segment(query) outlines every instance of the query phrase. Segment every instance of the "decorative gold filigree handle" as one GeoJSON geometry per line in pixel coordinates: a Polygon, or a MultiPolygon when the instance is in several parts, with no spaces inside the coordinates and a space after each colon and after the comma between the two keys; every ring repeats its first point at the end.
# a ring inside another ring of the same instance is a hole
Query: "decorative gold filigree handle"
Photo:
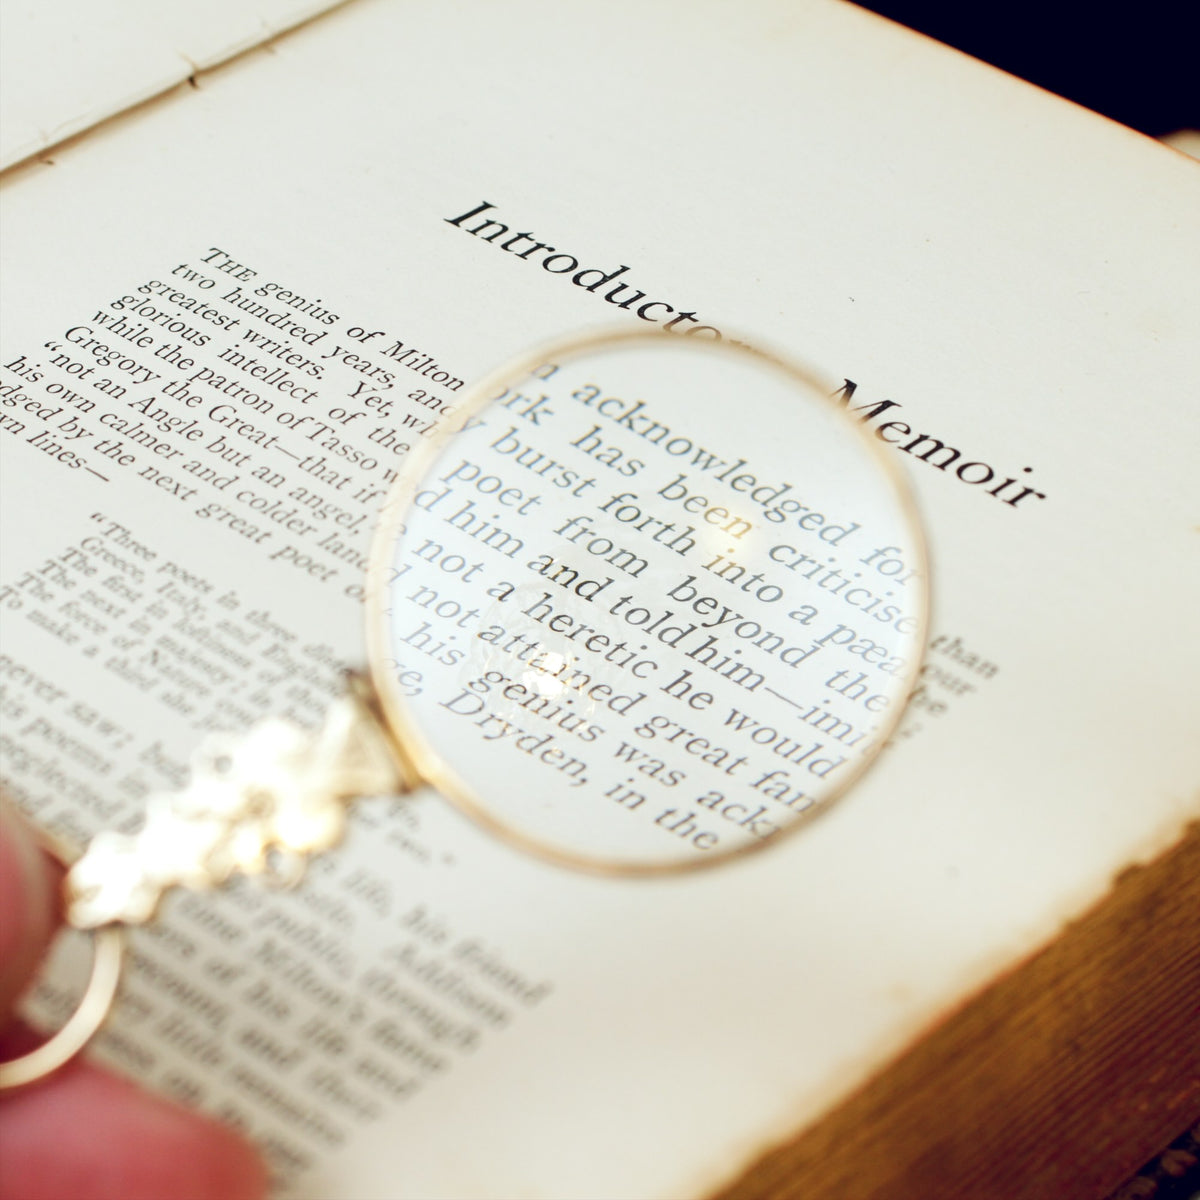
{"type": "Polygon", "coordinates": [[[280,719],[265,720],[242,735],[218,735],[208,738],[193,757],[190,782],[181,792],[152,796],[142,828],[135,834],[100,833],[68,871],[64,886],[67,923],[77,929],[98,931],[91,979],[77,1012],[63,1028],[35,1051],[0,1065],[0,1090],[35,1081],[69,1060],[100,1027],[115,997],[121,958],[120,928],[142,924],[153,917],[166,890],[177,885],[202,891],[219,886],[236,874],[258,875],[285,887],[301,880],[308,857],[337,845],[344,832],[348,803],[357,797],[409,791],[413,785],[375,714],[372,694],[362,676],[351,676],[349,692],[331,705],[319,730],[311,733],[280,719]]]}

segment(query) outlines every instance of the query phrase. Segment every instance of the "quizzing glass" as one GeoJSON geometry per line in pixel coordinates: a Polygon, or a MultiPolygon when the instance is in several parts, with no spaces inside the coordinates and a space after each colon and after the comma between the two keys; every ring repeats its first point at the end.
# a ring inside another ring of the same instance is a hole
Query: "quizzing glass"
{"type": "Polygon", "coordinates": [[[120,929],[150,918],[170,886],[211,887],[240,872],[296,881],[307,857],[338,842],[353,797],[431,787],[491,830],[530,852],[577,868],[625,874],[665,873],[709,865],[768,846],[824,810],[860,778],[893,730],[915,681],[927,631],[928,575],[923,537],[904,480],[828,381],[746,346],[658,332],[605,334],[559,342],[513,362],[477,384],[440,431],[410,455],[378,524],[366,587],[368,669],[315,734],[275,721],[206,743],[194,758],[192,782],[181,793],[153,798],[139,834],[98,836],[66,877],[68,920],[97,934],[92,981],[74,1018],[38,1051],[0,1066],[0,1085],[15,1086],[50,1072],[87,1041],[111,1006],[120,966],[120,929]]]}

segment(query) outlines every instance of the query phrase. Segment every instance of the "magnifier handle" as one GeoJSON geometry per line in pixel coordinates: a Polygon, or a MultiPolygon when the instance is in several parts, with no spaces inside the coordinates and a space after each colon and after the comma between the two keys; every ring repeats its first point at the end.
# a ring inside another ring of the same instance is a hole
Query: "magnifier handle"
{"type": "Polygon", "coordinates": [[[25,1057],[0,1063],[0,1091],[34,1082],[60,1067],[78,1052],[102,1025],[115,999],[122,960],[122,927],[142,924],[153,918],[163,894],[174,885],[203,890],[219,886],[237,874],[264,876],[271,883],[290,887],[302,878],[308,858],[339,843],[344,832],[348,802],[358,797],[411,792],[416,782],[391,744],[376,713],[374,695],[364,677],[351,674],[347,694],[331,705],[319,730],[309,732],[280,719],[266,720],[240,735],[218,735],[206,740],[193,758],[191,779],[183,791],[152,797],[141,830],[132,834],[101,832],[69,869],[63,886],[67,924],[96,934],[92,974],[77,1010],[58,1032],[25,1057]]]}
{"type": "Polygon", "coordinates": [[[320,729],[310,732],[281,719],[266,719],[243,734],[219,734],[206,739],[193,757],[190,783],[180,792],[151,797],[142,828],[133,834],[106,832],[96,836],[66,876],[66,920],[77,929],[93,929],[116,923],[135,926],[152,918],[165,891],[175,885],[203,891],[221,885],[237,874],[265,877],[268,882],[289,887],[302,879],[308,857],[335,846],[344,834],[347,803],[358,797],[407,791],[400,768],[372,708],[362,677],[352,676],[349,692],[330,706],[320,729]]]}

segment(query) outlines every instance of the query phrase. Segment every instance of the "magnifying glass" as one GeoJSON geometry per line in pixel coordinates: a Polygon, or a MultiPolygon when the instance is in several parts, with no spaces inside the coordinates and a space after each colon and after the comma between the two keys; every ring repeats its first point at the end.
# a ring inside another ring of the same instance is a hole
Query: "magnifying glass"
{"type": "Polygon", "coordinates": [[[100,1026],[116,994],[123,927],[148,920],[169,887],[210,888],[241,872],[296,882],[308,856],[337,844],[353,797],[431,789],[519,848],[575,869],[636,876],[693,870],[757,851],[803,825],[849,790],[876,757],[900,718],[920,666],[929,612],[927,550],[908,487],[878,444],[816,375],[756,349],[661,332],[618,332],[577,338],[533,351],[480,381],[442,429],[411,454],[378,523],[365,589],[368,664],[316,733],[275,721],[204,743],[184,792],[153,798],[139,834],[100,834],[66,876],[68,922],[97,933],[91,982],[74,1017],[35,1052],[0,1066],[0,1088],[31,1082],[70,1059],[100,1026]]]}

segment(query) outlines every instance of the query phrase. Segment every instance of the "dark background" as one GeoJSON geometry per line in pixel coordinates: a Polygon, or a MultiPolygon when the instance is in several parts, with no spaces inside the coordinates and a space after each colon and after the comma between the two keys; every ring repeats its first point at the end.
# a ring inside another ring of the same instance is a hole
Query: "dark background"
{"type": "Polygon", "coordinates": [[[1200,5],[1191,0],[1138,0],[1134,3],[1082,3],[1077,0],[1017,0],[1001,4],[982,4],[966,0],[856,0],[858,4],[1156,138],[1181,128],[1200,128],[1200,34],[1200,5]]]}

